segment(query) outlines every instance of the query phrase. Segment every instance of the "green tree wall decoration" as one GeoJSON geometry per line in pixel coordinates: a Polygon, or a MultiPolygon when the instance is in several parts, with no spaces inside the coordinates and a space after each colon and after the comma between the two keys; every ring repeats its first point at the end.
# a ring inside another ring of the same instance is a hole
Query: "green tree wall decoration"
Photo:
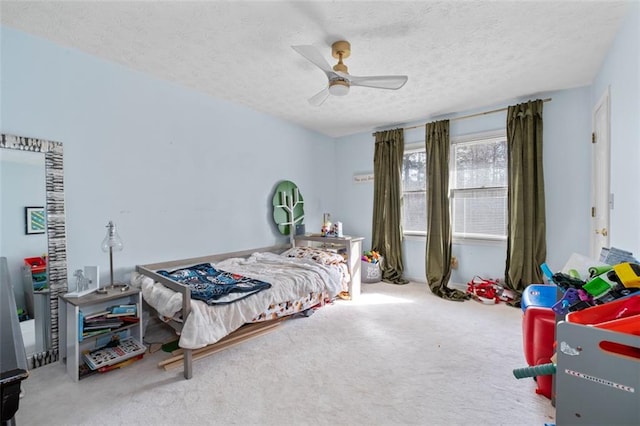
{"type": "Polygon", "coordinates": [[[304,200],[297,186],[292,181],[281,181],[277,186],[273,198],[273,214],[274,220],[281,234],[285,235],[289,235],[292,243],[295,233],[295,226],[303,223],[304,215],[304,200]]]}

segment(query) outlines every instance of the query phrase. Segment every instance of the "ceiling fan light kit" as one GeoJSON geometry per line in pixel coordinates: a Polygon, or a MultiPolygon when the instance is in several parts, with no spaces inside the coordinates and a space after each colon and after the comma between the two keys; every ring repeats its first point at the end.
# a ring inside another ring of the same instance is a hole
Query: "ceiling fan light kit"
{"type": "Polygon", "coordinates": [[[338,60],[337,64],[331,67],[321,54],[314,46],[306,45],[292,46],[292,48],[326,73],[328,81],[327,87],[309,99],[309,103],[316,106],[321,105],[330,95],[337,96],[344,96],[348,94],[351,86],[359,86],[373,88],[395,90],[400,89],[407,81],[409,77],[402,75],[372,76],[357,77],[359,76],[353,76],[348,73],[348,68],[342,61],[351,55],[351,47],[349,42],[343,40],[332,43],[332,56],[338,60]]]}
{"type": "Polygon", "coordinates": [[[348,82],[344,80],[335,80],[329,82],[329,86],[328,89],[330,94],[336,96],[343,96],[348,94],[350,87],[348,82]]]}

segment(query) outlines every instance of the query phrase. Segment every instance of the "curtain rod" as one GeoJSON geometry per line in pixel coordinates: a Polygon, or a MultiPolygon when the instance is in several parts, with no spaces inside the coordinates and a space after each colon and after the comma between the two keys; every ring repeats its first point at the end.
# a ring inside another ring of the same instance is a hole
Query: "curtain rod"
{"type": "MultiPolygon", "coordinates": [[[[448,119],[450,121],[460,120],[465,119],[491,114],[508,110],[508,107],[504,107],[497,109],[471,114],[463,116],[455,117],[448,119]]],[[[417,125],[403,128],[403,130],[409,130],[426,126],[426,122],[425,124],[417,125]]],[[[547,98],[542,100],[544,102],[550,102],[553,98],[547,98]]],[[[375,137],[375,132],[371,134],[375,137]]]]}

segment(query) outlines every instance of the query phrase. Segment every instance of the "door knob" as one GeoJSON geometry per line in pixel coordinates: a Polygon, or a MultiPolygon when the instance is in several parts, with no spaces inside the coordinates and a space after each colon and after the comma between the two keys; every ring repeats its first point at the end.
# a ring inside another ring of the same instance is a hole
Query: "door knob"
{"type": "Polygon", "coordinates": [[[602,228],[601,230],[596,229],[595,232],[597,234],[601,234],[601,235],[606,237],[608,234],[608,232],[606,228],[602,228]]]}

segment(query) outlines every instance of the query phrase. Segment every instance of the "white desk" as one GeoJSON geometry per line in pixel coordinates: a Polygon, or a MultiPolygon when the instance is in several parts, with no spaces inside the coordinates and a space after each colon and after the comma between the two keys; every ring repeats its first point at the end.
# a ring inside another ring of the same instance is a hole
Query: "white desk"
{"type": "Polygon", "coordinates": [[[301,244],[311,245],[315,243],[325,248],[346,248],[348,270],[351,278],[349,285],[349,294],[352,300],[356,300],[359,296],[361,291],[361,265],[362,243],[365,237],[354,237],[350,236],[336,237],[325,237],[314,235],[298,235],[294,237],[294,245],[303,245],[301,244]]]}

